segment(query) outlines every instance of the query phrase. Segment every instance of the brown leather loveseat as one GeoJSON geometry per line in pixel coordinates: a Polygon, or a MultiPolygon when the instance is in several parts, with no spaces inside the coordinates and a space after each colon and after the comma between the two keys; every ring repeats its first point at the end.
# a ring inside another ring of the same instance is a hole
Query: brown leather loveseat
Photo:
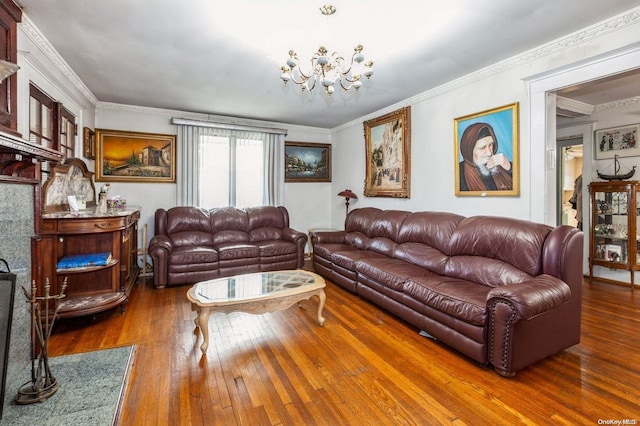
{"type": "Polygon", "coordinates": [[[345,231],[317,232],[312,235],[314,269],[319,274],[394,314],[433,337],[483,365],[492,365],[499,374],[510,377],[517,371],[579,342],[580,335],[583,233],[570,226],[553,227],[516,219],[486,216],[465,217],[445,212],[413,212],[362,208],[350,211],[345,222],[345,231]]]}
{"type": "Polygon", "coordinates": [[[307,240],[306,234],[289,228],[289,216],[285,207],[263,206],[243,209],[230,207],[208,210],[195,207],[175,207],[167,210],[158,208],[155,213],[155,234],[149,245],[149,253],[153,261],[153,273],[155,288],[163,288],[168,285],[178,285],[240,274],[266,271],[302,268],[304,263],[304,250],[307,240]]]}

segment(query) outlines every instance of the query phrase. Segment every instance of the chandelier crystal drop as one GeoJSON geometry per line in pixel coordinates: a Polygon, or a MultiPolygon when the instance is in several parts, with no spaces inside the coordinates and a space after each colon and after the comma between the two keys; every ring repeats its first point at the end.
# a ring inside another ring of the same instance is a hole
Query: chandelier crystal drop
{"type": "MultiPolygon", "coordinates": [[[[366,61],[362,52],[363,46],[359,44],[355,47],[349,62],[336,52],[328,54],[328,50],[321,45],[311,58],[311,67],[307,70],[303,70],[295,50],[290,50],[286,64],[281,67],[281,78],[286,85],[290,80],[301,87],[302,91],[308,90],[310,93],[318,85],[322,86],[328,95],[333,94],[338,83],[346,92],[352,88],[357,91],[362,85],[362,77],[370,78],[373,73],[373,61],[366,61]]],[[[320,8],[321,13],[326,16],[334,14],[336,10],[333,5],[325,5],[320,8]]]]}

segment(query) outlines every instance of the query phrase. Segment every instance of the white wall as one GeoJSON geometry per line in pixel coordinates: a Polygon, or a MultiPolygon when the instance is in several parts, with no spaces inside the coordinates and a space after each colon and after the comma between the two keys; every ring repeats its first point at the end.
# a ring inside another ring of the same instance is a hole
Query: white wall
{"type": "MultiPolygon", "coordinates": [[[[188,118],[224,122],[230,122],[229,118],[167,110],[135,107],[113,104],[99,104],[96,113],[96,128],[166,134],[177,134],[176,125],[171,124],[171,117],[188,118]]],[[[332,183],[286,183],[285,187],[284,204],[290,214],[290,226],[306,233],[310,228],[328,225],[332,183]]],[[[147,241],[154,235],[154,214],[156,209],[161,208],[167,209],[176,205],[176,184],[156,183],[127,183],[113,182],[108,196],[118,195],[127,200],[127,204],[141,206],[142,210],[139,225],[141,231],[146,223],[148,231],[147,241]]],[[[284,128],[288,130],[286,140],[301,142],[331,143],[331,135],[329,130],[316,128],[289,125],[281,123],[267,123],[259,121],[234,119],[233,123],[266,127],[284,128]]],[[[95,188],[99,189],[102,183],[97,183],[95,188]]]]}
{"type": "MultiPolygon", "coordinates": [[[[463,215],[484,214],[504,215],[554,224],[555,183],[555,172],[547,152],[555,147],[555,117],[547,112],[548,107],[544,92],[598,77],[598,72],[580,69],[580,65],[596,57],[609,55],[640,42],[640,27],[636,9],[627,13],[473,73],[331,130],[293,126],[277,123],[265,124],[289,129],[288,141],[331,143],[333,147],[333,181],[329,183],[291,183],[285,185],[285,206],[289,209],[292,227],[304,231],[316,227],[342,227],[344,223],[344,200],[336,194],[347,187],[360,197],[352,202],[352,208],[371,206],[389,209],[453,211],[463,215]],[[509,104],[518,101],[520,108],[520,195],[516,197],[455,197],[454,190],[453,118],[509,104]],[[411,105],[411,197],[407,199],[368,197],[362,195],[365,173],[363,121],[411,105]],[[572,71],[549,85],[545,77],[567,70],[572,71]],[[542,79],[547,84],[537,92],[531,88],[542,79]]],[[[48,45],[43,37],[27,18],[19,27],[18,43],[19,49],[19,130],[28,135],[28,82],[33,81],[46,92],[60,100],[80,119],[80,127],[116,129],[156,133],[176,133],[169,120],[173,116],[207,119],[216,119],[209,116],[99,103],[48,45]]],[[[142,205],[143,211],[141,224],[149,224],[149,239],[153,232],[153,213],[157,207],[170,207],[175,204],[175,185],[113,183],[112,194],[121,194],[131,204],[142,205]]],[[[606,119],[606,126],[637,121],[633,110],[626,115],[606,119]]],[[[81,131],[77,138],[77,150],[81,153],[81,131]]],[[[596,170],[594,164],[586,163],[585,170],[596,170]]],[[[376,90],[374,79],[370,90],[376,90]]]]}

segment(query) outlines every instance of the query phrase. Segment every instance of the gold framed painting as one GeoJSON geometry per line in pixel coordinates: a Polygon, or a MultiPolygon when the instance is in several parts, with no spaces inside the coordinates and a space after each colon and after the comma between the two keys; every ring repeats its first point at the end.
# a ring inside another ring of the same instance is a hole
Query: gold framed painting
{"type": "Polygon", "coordinates": [[[410,198],[410,137],[411,133],[410,110],[408,106],[374,119],[364,121],[364,131],[366,150],[366,173],[364,185],[364,195],[371,197],[385,197],[410,198]]]}
{"type": "Polygon", "coordinates": [[[454,154],[455,176],[455,196],[519,196],[519,103],[514,103],[507,105],[454,119],[454,154]]]}
{"type": "Polygon", "coordinates": [[[131,182],[174,183],[176,179],[176,136],[172,135],[100,129],[96,129],[96,181],[109,182],[131,182]]]}

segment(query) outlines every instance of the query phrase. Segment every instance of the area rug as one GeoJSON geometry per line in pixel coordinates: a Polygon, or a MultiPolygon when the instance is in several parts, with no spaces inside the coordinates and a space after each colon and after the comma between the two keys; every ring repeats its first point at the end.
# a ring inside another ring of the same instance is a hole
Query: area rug
{"type": "MultiPolygon", "coordinates": [[[[44,402],[18,406],[13,400],[19,389],[8,389],[2,417],[0,425],[93,425],[111,425],[116,424],[130,369],[135,353],[135,345],[56,357],[52,357],[49,361],[52,373],[60,385],[56,393],[44,402]]],[[[28,370],[25,381],[29,380],[30,372],[28,370]]]]}

